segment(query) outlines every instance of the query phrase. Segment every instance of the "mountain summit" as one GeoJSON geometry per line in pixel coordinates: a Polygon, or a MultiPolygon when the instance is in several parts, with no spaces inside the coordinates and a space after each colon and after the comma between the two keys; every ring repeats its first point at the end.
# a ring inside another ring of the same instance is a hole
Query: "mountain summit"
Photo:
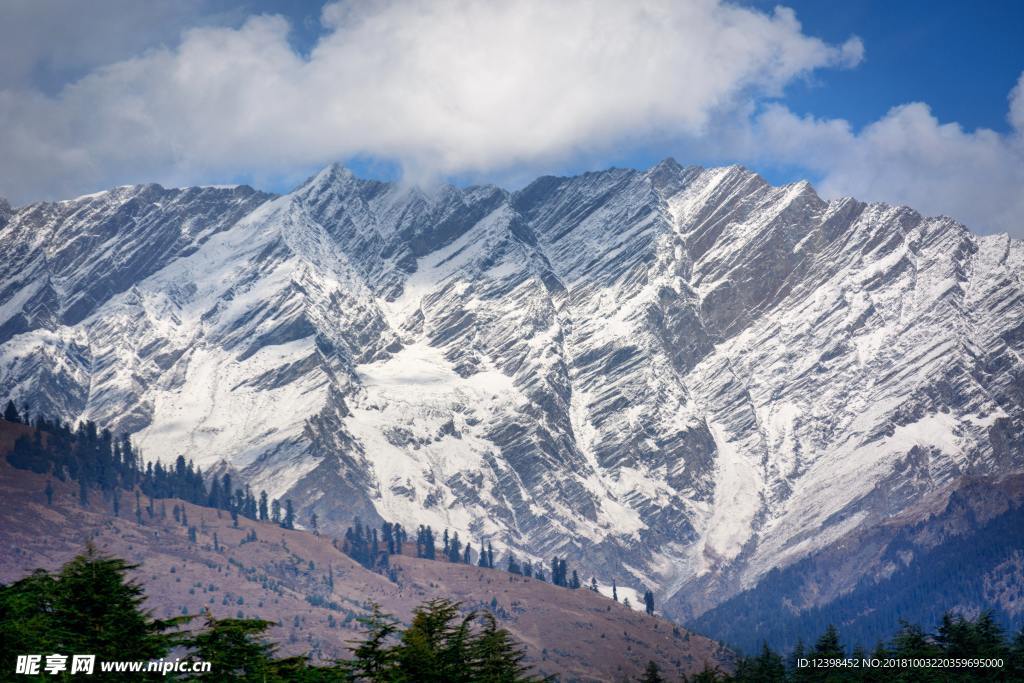
{"type": "Polygon", "coordinates": [[[275,197],[244,187],[171,190],[152,185],[126,187],[71,200],[0,211],[0,394],[67,420],[89,419],[131,433],[147,457],[168,461],[185,454],[208,472],[228,468],[253,487],[300,503],[300,523],[315,511],[323,529],[343,530],[354,516],[444,527],[537,560],[569,554],[607,583],[655,589],[666,608],[686,617],[703,612],[779,567],[892,517],[966,476],[999,475],[1024,469],[1024,244],[1002,235],[979,237],[948,218],[925,218],[909,208],[820,198],[806,182],[776,188],[743,167],[702,169],[667,160],[646,171],[615,169],[572,177],[542,177],[516,193],[493,187],[418,189],[358,178],[340,166],[327,167],[289,195],[275,197]]]}

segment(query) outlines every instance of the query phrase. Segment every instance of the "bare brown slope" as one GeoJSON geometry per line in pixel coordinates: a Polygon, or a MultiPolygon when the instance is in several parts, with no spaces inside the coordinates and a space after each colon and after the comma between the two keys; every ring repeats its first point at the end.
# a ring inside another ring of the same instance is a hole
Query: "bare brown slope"
{"type": "MultiPolygon", "coordinates": [[[[356,618],[367,613],[370,600],[407,622],[415,606],[432,597],[447,597],[464,602],[465,609],[494,606],[501,624],[525,644],[536,673],[558,674],[565,680],[619,680],[636,677],[650,659],[671,676],[698,671],[707,663],[729,669],[730,655],[715,642],[657,618],[633,611],[587,590],[574,591],[499,571],[404,556],[392,558],[398,582],[363,568],[335,548],[327,537],[241,518],[235,530],[227,513],[174,500],[155,500],[153,517],[145,510],[149,499],[141,497],[143,524],[135,522],[135,496],[122,491],[120,518],[112,515],[112,503],[91,490],[89,507],[79,506],[77,483],[54,481],[54,503],[48,507],[44,493],[46,477],[14,469],[0,456],[0,549],[0,581],[14,581],[38,567],[55,570],[92,540],[102,550],[140,564],[135,576],[145,585],[151,607],[157,615],[196,614],[207,608],[220,617],[243,615],[278,622],[271,635],[285,653],[311,652],[322,659],[346,656],[348,641],[362,637],[356,618]],[[173,507],[183,505],[189,524],[198,528],[196,544],[189,543],[187,527],[174,520],[173,507]],[[255,530],[258,541],[242,543],[250,530],[255,530]]],[[[0,444],[4,443],[3,433],[19,426],[0,422],[0,444]]]]}

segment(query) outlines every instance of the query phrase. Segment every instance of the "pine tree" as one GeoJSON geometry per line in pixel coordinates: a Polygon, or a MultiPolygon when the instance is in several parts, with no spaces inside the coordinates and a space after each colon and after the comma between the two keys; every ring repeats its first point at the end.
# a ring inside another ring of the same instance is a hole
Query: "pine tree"
{"type": "Polygon", "coordinates": [[[424,541],[424,555],[425,559],[436,560],[436,547],[434,535],[431,527],[428,525],[425,530],[424,541]]]}
{"type": "Polygon", "coordinates": [[[275,524],[280,524],[280,517],[281,507],[279,502],[276,498],[272,503],[272,508],[271,521],[275,524]]]}
{"type": "Polygon", "coordinates": [[[829,624],[826,630],[818,640],[811,657],[820,658],[841,658],[845,657],[845,651],[840,642],[838,632],[834,625],[829,624]]]}
{"type": "Polygon", "coordinates": [[[644,595],[645,610],[648,615],[653,615],[655,610],[655,603],[653,591],[647,590],[644,595]]]}
{"type": "Polygon", "coordinates": [[[371,616],[357,619],[368,631],[367,637],[359,645],[352,649],[354,656],[348,666],[349,672],[354,680],[381,681],[390,680],[394,675],[398,657],[397,650],[389,643],[399,632],[398,621],[380,611],[379,605],[373,603],[371,616]]]}
{"type": "Polygon", "coordinates": [[[734,678],[737,682],[748,683],[786,683],[786,670],[781,656],[770,649],[766,642],[764,642],[759,656],[742,658],[738,664],[734,678]]]}
{"type": "Polygon", "coordinates": [[[274,648],[261,637],[273,622],[257,619],[216,619],[207,611],[203,630],[187,643],[192,647],[197,660],[211,662],[211,672],[200,676],[199,680],[221,681],[226,680],[244,680],[248,681],[277,680],[272,674],[274,667],[273,658],[274,648]]]}
{"type": "Polygon", "coordinates": [[[56,577],[40,568],[32,574],[9,585],[0,585],[0,664],[8,674],[15,670],[15,659],[18,654],[61,652],[62,645],[59,626],[56,622],[53,610],[57,585],[56,577]]]}
{"type": "Polygon", "coordinates": [[[527,673],[529,668],[523,664],[525,657],[525,650],[513,640],[508,631],[498,628],[495,617],[489,612],[482,612],[481,617],[483,625],[480,633],[472,639],[469,647],[468,679],[475,681],[513,682],[531,680],[527,673]]]}
{"type": "Polygon", "coordinates": [[[640,679],[641,683],[663,683],[665,679],[661,675],[660,670],[656,663],[652,660],[650,660],[645,668],[643,676],[640,679]]]}
{"type": "Polygon", "coordinates": [[[402,635],[397,660],[405,680],[432,682],[464,680],[465,666],[468,659],[469,628],[472,615],[459,620],[459,605],[443,599],[434,599],[415,609],[411,624],[402,635]]]}
{"type": "Polygon", "coordinates": [[[294,529],[294,521],[295,515],[291,499],[285,499],[285,513],[281,524],[284,529],[294,529]]]}
{"type": "Polygon", "coordinates": [[[1007,662],[1008,671],[1011,677],[1015,677],[1019,679],[1024,679],[1024,627],[1021,627],[1010,644],[1007,662]]]}
{"type": "Polygon", "coordinates": [[[52,506],[53,500],[54,490],[52,485],[52,481],[48,479],[44,491],[47,501],[47,506],[52,506]]]}
{"type": "Polygon", "coordinates": [[[592,576],[591,582],[589,587],[592,592],[597,593],[599,592],[598,584],[595,576],[592,576]]]}
{"type": "Polygon", "coordinates": [[[798,663],[800,660],[806,657],[805,646],[802,639],[798,638],[787,660],[787,667],[788,671],[799,672],[800,670],[798,663]]]}
{"type": "Polygon", "coordinates": [[[478,566],[485,569],[488,565],[487,560],[487,556],[486,547],[483,541],[481,539],[480,544],[480,554],[478,560],[478,566]]]}
{"type": "MultiPolygon", "coordinates": [[[[231,478],[228,473],[223,473],[221,480],[221,485],[219,495],[221,509],[229,510],[233,505],[232,497],[231,478]]],[[[214,487],[216,487],[216,483],[214,483],[214,487]]]]}
{"type": "Polygon", "coordinates": [[[259,498],[258,511],[260,521],[268,521],[268,496],[265,490],[261,490],[259,498]]]}
{"type": "Polygon", "coordinates": [[[53,603],[53,614],[65,652],[96,654],[98,659],[151,659],[163,656],[177,640],[165,632],[181,620],[160,621],[152,619],[142,608],[144,597],[142,587],[126,578],[127,573],[137,567],[122,560],[101,555],[90,544],[84,554],[77,557],[63,567],[58,577],[53,603]]]}
{"type": "Polygon", "coordinates": [[[315,535],[319,535],[318,522],[318,517],[315,512],[310,515],[310,527],[313,531],[315,535]]]}
{"type": "Polygon", "coordinates": [[[7,422],[21,423],[21,417],[18,412],[13,400],[9,400],[5,408],[3,417],[7,422]]]}

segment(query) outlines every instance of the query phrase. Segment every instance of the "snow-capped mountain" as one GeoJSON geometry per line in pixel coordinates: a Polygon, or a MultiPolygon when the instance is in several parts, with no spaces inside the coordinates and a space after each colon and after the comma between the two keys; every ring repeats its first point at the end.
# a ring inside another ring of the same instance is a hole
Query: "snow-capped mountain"
{"type": "Polygon", "coordinates": [[[299,503],[301,522],[313,511],[337,532],[355,515],[448,528],[539,559],[566,553],[603,581],[654,588],[679,614],[698,614],[778,567],[881,521],[965,476],[1024,470],[1024,244],[1004,236],[978,237],[948,218],[926,218],[907,208],[819,198],[806,182],[775,188],[745,168],[684,168],[669,159],[646,171],[616,169],[569,178],[542,177],[517,193],[491,187],[421,189],[359,179],[337,165],[326,168],[289,195],[272,197],[244,187],[166,190],[157,186],[127,187],[59,203],[0,210],[0,393],[66,419],[90,419],[132,433],[147,457],[170,460],[183,453],[207,470],[229,466],[253,487],[299,503]]]}

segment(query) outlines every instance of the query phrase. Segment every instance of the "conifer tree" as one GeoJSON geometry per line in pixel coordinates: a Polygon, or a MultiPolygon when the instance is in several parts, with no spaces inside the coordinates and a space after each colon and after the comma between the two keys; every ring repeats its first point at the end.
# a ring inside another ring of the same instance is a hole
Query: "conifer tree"
{"type": "Polygon", "coordinates": [[[786,669],[781,656],[775,652],[764,642],[759,656],[742,658],[738,663],[734,679],[739,682],[762,683],[785,683],[787,679],[786,674],[786,669]]]}
{"type": "Polygon", "coordinates": [[[372,603],[372,616],[357,619],[367,628],[368,633],[365,639],[352,649],[354,656],[347,668],[353,680],[382,681],[389,680],[394,673],[397,663],[398,653],[390,642],[399,632],[398,621],[380,611],[379,605],[372,603]]]}
{"type": "Polygon", "coordinates": [[[815,644],[815,647],[811,654],[811,658],[828,659],[840,659],[846,656],[845,651],[840,642],[838,631],[834,625],[829,624],[825,631],[815,644]]]}
{"type": "Polygon", "coordinates": [[[455,531],[450,540],[449,546],[448,557],[446,558],[449,562],[458,563],[461,558],[461,542],[456,531],[455,531]]]}
{"type": "Polygon", "coordinates": [[[13,400],[9,400],[4,411],[4,420],[9,422],[20,423],[21,419],[13,400]]]}
{"type": "Polygon", "coordinates": [[[436,547],[434,535],[431,527],[428,525],[425,530],[424,537],[424,555],[425,559],[436,560],[436,547]]]}
{"type": "Polygon", "coordinates": [[[258,511],[260,521],[268,521],[268,496],[265,490],[261,490],[259,498],[258,511]]]}
{"type": "Polygon", "coordinates": [[[119,559],[101,555],[90,544],[84,553],[65,565],[58,576],[53,599],[53,614],[58,636],[66,652],[96,654],[98,659],[131,659],[142,660],[162,657],[178,640],[165,632],[181,620],[162,621],[153,619],[142,607],[144,600],[142,587],[126,578],[127,573],[136,567],[119,559]]]}
{"type": "Polygon", "coordinates": [[[281,524],[284,529],[294,529],[294,519],[295,515],[291,499],[285,499],[285,508],[284,517],[281,524]]]}
{"type": "Polygon", "coordinates": [[[62,647],[61,634],[53,612],[57,586],[55,577],[40,568],[30,575],[9,585],[0,585],[0,661],[0,665],[8,675],[15,670],[15,659],[18,654],[60,652],[62,647]]]}
{"type": "Polygon", "coordinates": [[[654,595],[652,591],[646,590],[644,596],[645,610],[648,615],[653,615],[655,610],[655,606],[654,595]]]}
{"type": "Polygon", "coordinates": [[[650,659],[640,679],[641,683],[662,683],[666,680],[661,675],[660,670],[656,663],[650,659]]]}
{"type": "Polygon", "coordinates": [[[229,510],[233,504],[232,497],[231,478],[228,473],[224,473],[221,478],[221,483],[219,495],[220,503],[220,507],[225,510],[229,510]]]}
{"type": "Polygon", "coordinates": [[[523,664],[525,657],[525,650],[513,640],[508,631],[498,628],[494,615],[484,611],[481,617],[483,624],[480,634],[473,639],[469,648],[469,678],[475,681],[527,681],[532,679],[528,676],[528,667],[523,664]]]}
{"type": "Polygon", "coordinates": [[[276,498],[272,503],[272,508],[271,521],[276,524],[280,524],[280,517],[281,507],[279,502],[276,498]]]}
{"type": "Polygon", "coordinates": [[[273,661],[274,648],[261,638],[272,622],[259,619],[216,619],[207,611],[203,630],[191,639],[188,644],[192,647],[197,661],[211,662],[211,671],[200,676],[199,680],[221,681],[228,680],[261,681],[268,680],[279,680],[273,673],[273,661]]]}
{"type": "Polygon", "coordinates": [[[44,491],[46,497],[48,506],[52,506],[53,500],[54,490],[52,485],[52,481],[48,479],[44,491]]]}

